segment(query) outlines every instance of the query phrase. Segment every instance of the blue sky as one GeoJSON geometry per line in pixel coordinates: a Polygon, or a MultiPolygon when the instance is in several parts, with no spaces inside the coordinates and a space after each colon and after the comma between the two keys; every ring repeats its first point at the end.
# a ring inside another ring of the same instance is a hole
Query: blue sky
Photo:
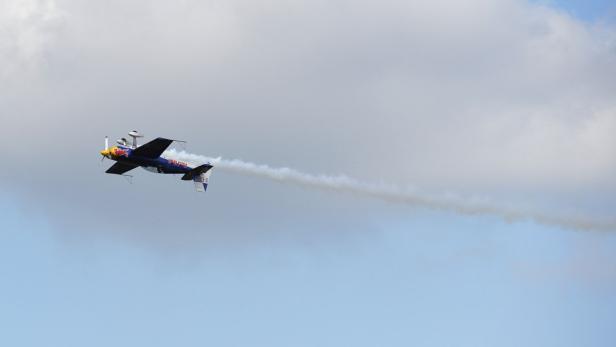
{"type": "Polygon", "coordinates": [[[136,127],[148,135],[189,139],[189,151],[295,168],[314,174],[346,174],[364,181],[384,182],[528,210],[612,220],[616,206],[613,81],[616,28],[593,31],[593,24],[615,8],[607,1],[558,1],[551,4],[577,16],[571,19],[518,2],[502,1],[437,2],[410,6],[393,1],[382,5],[324,1],[272,2],[257,7],[251,1],[186,2],[180,7],[162,2],[109,2],[88,4],[68,0],[47,2],[8,2],[0,8],[0,22],[12,29],[0,34],[8,49],[0,58],[0,117],[11,130],[0,139],[3,166],[0,187],[0,343],[4,346],[204,346],[613,346],[616,341],[616,233],[572,230],[524,221],[512,223],[491,215],[460,215],[283,184],[215,170],[207,194],[201,196],[176,178],[136,171],[133,185],[102,173],[109,164],[97,158],[104,135],[118,136],[136,127]],[[28,141],[18,129],[28,129],[28,141]]]}
{"type": "Polygon", "coordinates": [[[590,21],[599,20],[611,20],[613,21],[616,14],[616,6],[613,1],[605,0],[594,0],[590,1],[572,0],[556,0],[548,2],[548,3],[566,10],[570,12],[575,16],[584,20],[590,21]]]}
{"type": "MultiPolygon", "coordinates": [[[[3,341],[15,345],[118,345],[219,344],[231,346],[258,345],[334,346],[343,344],[400,346],[414,344],[431,346],[452,345],[464,346],[493,345],[507,346],[530,345],[556,346],[585,344],[605,347],[616,337],[611,324],[616,317],[613,273],[604,278],[583,274],[578,278],[569,278],[561,265],[588,236],[582,234],[529,225],[506,225],[488,218],[467,218],[420,212],[414,218],[388,219],[376,235],[365,235],[337,244],[323,243],[305,247],[289,244],[262,245],[228,255],[224,249],[203,254],[164,256],[106,240],[70,243],[61,242],[43,221],[24,217],[25,211],[16,211],[10,202],[3,201],[2,242],[3,246],[1,272],[5,281],[2,298],[3,341]]],[[[611,236],[601,238],[601,247],[608,252],[614,249],[616,239],[611,236]]]]}

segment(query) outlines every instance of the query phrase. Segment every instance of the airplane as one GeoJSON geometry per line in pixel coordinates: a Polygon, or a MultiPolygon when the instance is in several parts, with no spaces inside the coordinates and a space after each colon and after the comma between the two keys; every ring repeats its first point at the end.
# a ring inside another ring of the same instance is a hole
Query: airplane
{"type": "Polygon", "coordinates": [[[183,174],[181,179],[187,181],[193,180],[197,192],[206,192],[209,179],[213,166],[209,163],[193,167],[185,162],[165,157],[162,153],[174,142],[184,142],[160,137],[142,145],[137,145],[137,139],[144,136],[136,131],[132,131],[128,134],[132,139],[132,144],[129,144],[125,138],[117,140],[118,145],[109,148],[109,144],[108,137],[105,137],[105,149],[99,152],[104,157],[100,160],[107,158],[117,162],[109,168],[105,173],[128,176],[125,173],[137,167],[141,167],[150,172],[166,174],[183,174]]]}

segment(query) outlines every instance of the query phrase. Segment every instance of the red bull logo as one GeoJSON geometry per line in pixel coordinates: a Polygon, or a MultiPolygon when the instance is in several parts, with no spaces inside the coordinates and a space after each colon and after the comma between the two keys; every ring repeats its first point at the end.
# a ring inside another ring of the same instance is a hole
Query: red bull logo
{"type": "Polygon", "coordinates": [[[172,165],[174,165],[182,167],[188,167],[187,163],[178,161],[173,159],[169,159],[169,163],[172,165]]]}
{"type": "Polygon", "coordinates": [[[128,152],[126,149],[122,149],[117,147],[114,147],[112,150],[112,154],[117,157],[124,156],[124,157],[128,157],[128,152]]]}

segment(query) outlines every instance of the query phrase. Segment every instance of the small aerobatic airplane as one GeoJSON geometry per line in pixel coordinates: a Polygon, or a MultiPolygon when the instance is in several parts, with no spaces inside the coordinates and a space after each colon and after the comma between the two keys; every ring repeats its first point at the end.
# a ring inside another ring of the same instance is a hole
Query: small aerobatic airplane
{"type": "Polygon", "coordinates": [[[127,140],[124,138],[117,140],[118,145],[113,147],[109,148],[108,138],[105,136],[105,149],[100,152],[103,157],[102,159],[108,158],[117,162],[105,172],[111,174],[123,175],[134,168],[141,167],[151,172],[167,174],[183,174],[182,180],[193,180],[197,191],[202,192],[206,191],[210,174],[213,167],[210,163],[194,167],[184,162],[164,157],[163,153],[175,140],[168,139],[159,137],[143,145],[137,145],[137,138],[144,137],[136,131],[130,131],[129,136],[133,138],[132,145],[128,144],[127,140]]]}

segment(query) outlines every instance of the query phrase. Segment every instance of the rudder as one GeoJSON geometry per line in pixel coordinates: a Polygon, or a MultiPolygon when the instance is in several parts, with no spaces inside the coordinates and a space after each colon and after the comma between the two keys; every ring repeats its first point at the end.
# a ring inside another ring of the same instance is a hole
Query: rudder
{"type": "Polygon", "coordinates": [[[211,170],[207,170],[209,171],[194,176],[193,179],[195,186],[196,190],[199,192],[206,192],[209,181],[209,178],[211,174],[211,170]]]}

